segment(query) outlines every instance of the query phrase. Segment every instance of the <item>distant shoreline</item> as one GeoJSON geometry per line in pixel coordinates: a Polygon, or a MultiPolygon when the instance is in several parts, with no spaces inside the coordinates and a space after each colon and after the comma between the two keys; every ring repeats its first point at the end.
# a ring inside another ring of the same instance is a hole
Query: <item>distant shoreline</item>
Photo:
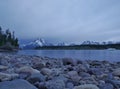
{"type": "Polygon", "coordinates": [[[82,45],[68,46],[49,46],[37,47],[34,49],[40,50],[38,49],[42,50],[47,49],[50,50],[48,49],[55,50],[102,50],[111,49],[115,49],[120,50],[120,45],[116,44],[112,45],[82,45]]]}

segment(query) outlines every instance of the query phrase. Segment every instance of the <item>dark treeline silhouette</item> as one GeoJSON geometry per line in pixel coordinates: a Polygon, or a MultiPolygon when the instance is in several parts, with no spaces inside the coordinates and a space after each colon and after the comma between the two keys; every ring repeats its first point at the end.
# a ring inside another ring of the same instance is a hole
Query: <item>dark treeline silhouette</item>
{"type": "Polygon", "coordinates": [[[99,50],[103,49],[107,49],[111,48],[120,49],[120,43],[116,43],[118,44],[114,44],[100,45],[81,45],[67,46],[49,46],[37,47],[34,49],[44,49],[42,50],[47,49],[56,49],[54,50],[59,49],[57,50],[62,49],[64,50],[65,48],[66,50],[69,49],[73,49],[74,51],[74,49],[78,50],[82,49],[80,50],[84,49],[83,50],[87,49],[85,50],[91,49],[95,49],[99,50]]]}
{"type": "Polygon", "coordinates": [[[5,45],[9,46],[8,45],[13,47],[17,47],[15,48],[19,47],[18,40],[19,39],[15,37],[14,30],[12,33],[8,28],[6,31],[2,31],[4,30],[0,27],[0,47],[4,47],[5,45]]]}

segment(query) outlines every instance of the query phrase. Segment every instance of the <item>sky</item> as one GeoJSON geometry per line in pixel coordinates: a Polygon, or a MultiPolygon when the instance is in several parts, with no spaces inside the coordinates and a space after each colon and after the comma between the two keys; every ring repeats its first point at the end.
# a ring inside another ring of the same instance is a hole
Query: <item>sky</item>
{"type": "Polygon", "coordinates": [[[16,36],[21,40],[26,40],[39,38],[43,38],[48,41],[55,42],[76,42],[74,43],[82,42],[86,40],[97,41],[120,41],[120,0],[0,0],[0,25],[3,29],[7,29],[8,27],[11,31],[15,31],[16,36]]]}

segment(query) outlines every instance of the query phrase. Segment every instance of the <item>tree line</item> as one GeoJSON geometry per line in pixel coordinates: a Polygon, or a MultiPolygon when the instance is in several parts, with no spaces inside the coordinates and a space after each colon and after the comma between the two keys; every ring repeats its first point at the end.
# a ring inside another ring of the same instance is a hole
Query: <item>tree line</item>
{"type": "Polygon", "coordinates": [[[18,38],[15,37],[15,32],[14,31],[12,32],[8,29],[5,31],[2,30],[1,25],[0,28],[0,46],[3,46],[7,44],[8,43],[13,46],[16,47],[20,46],[19,45],[18,42],[18,38]]]}

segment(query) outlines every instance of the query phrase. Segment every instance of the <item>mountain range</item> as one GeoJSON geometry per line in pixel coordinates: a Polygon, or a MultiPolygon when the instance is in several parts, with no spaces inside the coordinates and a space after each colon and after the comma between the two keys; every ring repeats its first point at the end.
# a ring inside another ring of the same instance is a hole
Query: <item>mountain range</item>
{"type": "Polygon", "coordinates": [[[110,41],[106,42],[100,42],[102,43],[98,42],[90,41],[85,41],[81,44],[77,44],[73,43],[70,44],[62,42],[60,43],[54,44],[46,42],[45,40],[40,38],[40,39],[35,40],[26,44],[24,44],[20,45],[20,48],[23,49],[33,49],[37,47],[50,46],[69,46],[82,45],[102,45],[115,44],[120,43],[118,42],[114,42],[110,41]]]}

